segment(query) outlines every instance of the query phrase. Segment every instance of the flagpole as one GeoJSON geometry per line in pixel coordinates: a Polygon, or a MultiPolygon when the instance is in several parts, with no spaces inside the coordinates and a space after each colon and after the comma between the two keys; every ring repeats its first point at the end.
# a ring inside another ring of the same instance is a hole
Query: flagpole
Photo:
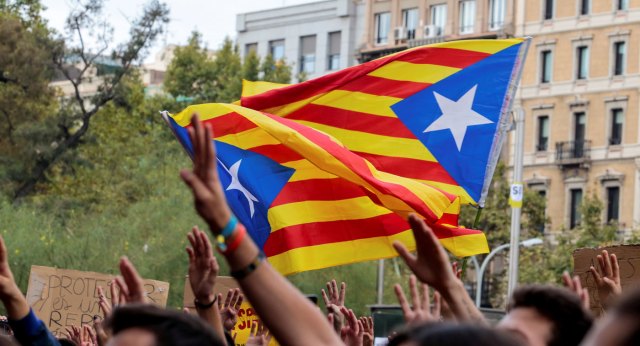
{"type": "Polygon", "coordinates": [[[377,304],[380,305],[383,303],[384,281],[384,259],[379,259],[378,261],[377,286],[377,304]]]}
{"type": "MultiPolygon", "coordinates": [[[[520,231],[521,205],[512,204],[511,223],[511,229],[510,248],[507,298],[511,296],[518,282],[518,275],[520,231]]],[[[515,126],[515,146],[513,170],[513,184],[518,184],[522,182],[524,133],[524,113],[523,108],[519,107],[514,110],[515,126]]]]}

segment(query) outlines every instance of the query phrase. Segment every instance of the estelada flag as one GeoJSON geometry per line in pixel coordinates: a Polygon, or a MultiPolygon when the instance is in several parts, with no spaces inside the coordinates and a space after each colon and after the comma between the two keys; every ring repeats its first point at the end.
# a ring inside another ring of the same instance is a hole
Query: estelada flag
{"type": "Polygon", "coordinates": [[[366,159],[378,170],[417,180],[461,197],[461,203],[483,206],[509,121],[509,113],[530,39],[507,39],[503,40],[471,40],[446,42],[411,49],[294,85],[272,85],[245,81],[241,106],[281,116],[322,131],[341,141],[348,149],[366,159]]]}
{"type": "Polygon", "coordinates": [[[213,128],[219,176],[231,209],[246,227],[253,239],[264,251],[272,265],[282,273],[286,274],[367,260],[392,257],[397,255],[391,245],[394,240],[400,240],[411,248],[416,247],[405,216],[412,212],[417,213],[434,226],[434,231],[443,244],[456,256],[466,256],[488,252],[486,238],[482,232],[460,228],[442,221],[456,218],[459,211],[459,198],[420,182],[377,170],[370,162],[346,149],[339,141],[323,133],[288,119],[229,104],[205,104],[191,106],[176,115],[164,116],[177,138],[189,154],[193,155],[192,146],[186,130],[194,113],[213,128]]]}

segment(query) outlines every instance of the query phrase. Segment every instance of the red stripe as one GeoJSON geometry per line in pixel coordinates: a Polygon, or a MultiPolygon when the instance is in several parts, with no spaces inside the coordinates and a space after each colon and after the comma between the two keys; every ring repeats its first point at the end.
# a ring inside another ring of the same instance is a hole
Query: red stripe
{"type": "Polygon", "coordinates": [[[284,163],[304,159],[301,155],[282,144],[276,144],[272,145],[265,145],[247,149],[253,152],[263,155],[279,163],[284,163]]]}
{"type": "Polygon", "coordinates": [[[286,227],[271,233],[266,242],[263,249],[267,256],[273,256],[296,248],[375,237],[393,235],[409,229],[408,223],[396,214],[392,213],[371,218],[354,220],[345,220],[311,223],[286,227]]]}
{"type": "Polygon", "coordinates": [[[437,224],[447,224],[457,226],[458,224],[458,219],[459,215],[458,214],[454,214],[444,213],[441,218],[437,221],[437,224]]]}
{"type": "Polygon", "coordinates": [[[358,131],[387,136],[414,139],[418,140],[405,125],[397,118],[384,117],[325,106],[312,104],[308,104],[300,109],[286,116],[287,119],[308,121],[349,130],[358,131]]]}
{"type": "Polygon", "coordinates": [[[261,110],[286,104],[301,100],[333,90],[339,89],[343,86],[375,70],[391,61],[395,60],[419,63],[426,63],[454,67],[465,67],[477,62],[490,54],[449,48],[423,47],[424,48],[405,51],[398,54],[375,60],[345,69],[301,83],[265,92],[258,95],[241,98],[241,105],[252,109],[261,110]]]}
{"type": "MultiPolygon", "coordinates": [[[[213,131],[214,137],[221,137],[226,135],[238,133],[257,127],[256,125],[245,117],[235,112],[233,112],[221,116],[203,121],[203,123],[210,125],[213,131]]],[[[191,123],[184,127],[188,127],[192,126],[191,123]]]]}
{"type": "MultiPolygon", "coordinates": [[[[306,127],[284,118],[264,113],[273,120],[286,126],[304,136],[328,153],[344,164],[351,170],[375,187],[381,192],[401,199],[429,221],[436,221],[437,217],[427,204],[419,198],[403,185],[381,181],[373,176],[364,159],[341,146],[324,134],[306,127]]],[[[452,201],[454,197],[453,195],[440,190],[438,191],[452,201]]]]}
{"type": "Polygon", "coordinates": [[[340,178],[333,179],[314,179],[288,182],[280,192],[274,201],[272,202],[271,207],[294,202],[312,201],[321,201],[340,200],[367,196],[364,189],[355,184],[340,178]]]}
{"type": "Polygon", "coordinates": [[[384,156],[374,154],[358,152],[354,153],[369,161],[378,169],[385,172],[408,178],[434,181],[454,185],[459,185],[442,166],[437,162],[427,161],[407,158],[403,158],[384,156]]]}
{"type": "MultiPolygon", "coordinates": [[[[408,223],[397,214],[391,213],[371,218],[354,220],[345,220],[311,223],[286,227],[271,233],[266,242],[263,249],[266,256],[274,256],[293,249],[311,246],[378,237],[395,235],[409,229],[408,223]]],[[[430,225],[438,239],[442,239],[472,234],[482,234],[480,231],[461,228],[453,228],[437,225],[430,225]]]]}
{"type": "Polygon", "coordinates": [[[422,83],[392,80],[373,76],[365,75],[340,87],[339,90],[353,91],[383,96],[387,96],[401,98],[405,98],[418,92],[430,86],[430,83],[422,83]]]}

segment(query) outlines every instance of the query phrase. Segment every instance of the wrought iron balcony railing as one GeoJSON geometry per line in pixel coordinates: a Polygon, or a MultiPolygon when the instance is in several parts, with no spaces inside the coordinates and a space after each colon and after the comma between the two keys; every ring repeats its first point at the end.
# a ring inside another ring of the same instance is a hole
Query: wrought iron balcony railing
{"type": "Polygon", "coordinates": [[[556,142],[556,162],[561,165],[580,164],[589,161],[590,157],[591,141],[589,140],[584,140],[580,141],[574,141],[556,142]]]}

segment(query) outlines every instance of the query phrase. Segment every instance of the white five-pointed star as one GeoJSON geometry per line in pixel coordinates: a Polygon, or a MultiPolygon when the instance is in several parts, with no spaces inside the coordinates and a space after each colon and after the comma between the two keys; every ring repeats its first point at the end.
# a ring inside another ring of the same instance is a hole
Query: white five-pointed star
{"type": "Polygon", "coordinates": [[[457,101],[453,101],[435,92],[434,95],[441,111],[442,115],[438,118],[425,129],[423,133],[441,130],[449,130],[455,140],[458,150],[460,151],[464,140],[467,129],[469,126],[489,124],[494,122],[471,109],[476,92],[477,84],[468,91],[457,101]]]}
{"type": "Polygon", "coordinates": [[[224,165],[218,158],[219,162],[224,169],[231,175],[232,181],[226,189],[228,191],[233,190],[237,190],[246,198],[249,205],[251,218],[253,216],[255,211],[254,208],[254,202],[259,202],[257,198],[250,193],[241,183],[239,179],[239,171],[242,160],[235,162],[228,170],[224,165]]]}

